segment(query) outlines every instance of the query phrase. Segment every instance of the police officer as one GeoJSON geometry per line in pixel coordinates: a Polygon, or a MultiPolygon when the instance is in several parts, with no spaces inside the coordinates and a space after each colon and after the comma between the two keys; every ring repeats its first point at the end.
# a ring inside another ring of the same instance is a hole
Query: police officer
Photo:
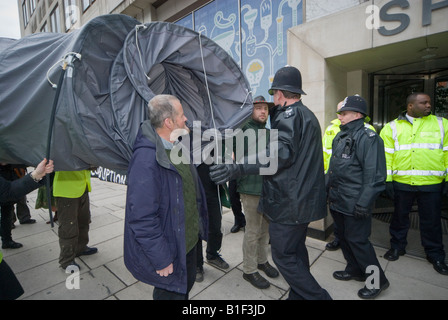
{"type": "Polygon", "coordinates": [[[365,299],[370,299],[376,297],[390,285],[379,263],[372,245],[369,240],[371,232],[371,211],[377,196],[385,189],[386,171],[386,164],[384,152],[384,145],[380,137],[373,131],[365,127],[364,122],[367,111],[366,101],[361,96],[351,96],[346,98],[338,114],[341,124],[340,131],[335,137],[332,147],[332,155],[328,172],[328,194],[329,208],[339,232],[341,249],[347,262],[345,270],[333,272],[334,279],[346,281],[350,280],[365,281],[367,273],[374,272],[373,283],[366,283],[365,287],[358,291],[358,297],[365,299]]]}
{"type": "MultiPolygon", "coordinates": [[[[269,146],[268,151],[278,163],[278,170],[264,176],[258,211],[264,214],[269,221],[269,233],[271,241],[272,257],[281,274],[291,287],[289,299],[325,300],[331,298],[327,291],[320,286],[310,272],[308,254],[305,242],[309,223],[324,218],[327,212],[326,207],[321,128],[316,117],[301,101],[301,95],[305,94],[302,88],[302,79],[299,69],[287,65],[277,71],[269,93],[273,95],[275,107],[270,110],[271,122],[271,133],[275,130],[278,134],[278,150],[269,146]]],[[[211,179],[220,184],[242,175],[255,174],[260,174],[260,165],[241,164],[211,166],[211,179]]]]}
{"type": "Polygon", "coordinates": [[[395,208],[390,227],[391,241],[391,248],[383,257],[390,261],[396,261],[400,255],[404,255],[407,242],[406,238],[409,227],[409,213],[415,200],[417,200],[422,244],[429,262],[433,264],[434,269],[441,274],[448,275],[448,268],[444,261],[445,255],[442,240],[441,213],[441,203],[442,193],[447,194],[448,190],[447,176],[448,160],[448,120],[431,114],[431,99],[426,93],[413,93],[407,99],[407,110],[384,127],[380,134],[384,141],[387,161],[387,194],[394,199],[395,208]]]}
{"type": "MultiPolygon", "coordinates": [[[[323,136],[323,140],[322,142],[323,146],[324,168],[326,174],[328,172],[329,164],[331,159],[332,151],[332,144],[335,137],[340,131],[341,121],[337,118],[330,122],[332,123],[326,129],[323,136]]],[[[337,226],[334,223],[334,237],[333,241],[326,244],[326,249],[330,251],[334,251],[340,248],[337,226]]],[[[376,132],[375,128],[369,124],[370,118],[368,117],[364,117],[365,123],[364,122],[365,127],[370,129],[376,132]]],[[[344,104],[345,100],[338,103],[337,108],[338,112],[344,104]]]]}

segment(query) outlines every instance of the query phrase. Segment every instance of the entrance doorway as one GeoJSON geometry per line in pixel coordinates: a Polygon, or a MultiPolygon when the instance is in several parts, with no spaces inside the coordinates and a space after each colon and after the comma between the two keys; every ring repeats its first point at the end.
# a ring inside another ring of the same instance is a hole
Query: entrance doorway
{"type": "Polygon", "coordinates": [[[399,114],[406,110],[406,99],[408,95],[414,92],[423,92],[428,94],[431,98],[433,110],[432,111],[435,115],[448,118],[448,61],[444,60],[446,64],[441,66],[435,70],[424,70],[417,72],[399,74],[396,72],[405,71],[408,66],[403,66],[372,74],[370,77],[372,85],[371,90],[372,121],[374,126],[378,132],[389,122],[397,118],[399,114]]]}

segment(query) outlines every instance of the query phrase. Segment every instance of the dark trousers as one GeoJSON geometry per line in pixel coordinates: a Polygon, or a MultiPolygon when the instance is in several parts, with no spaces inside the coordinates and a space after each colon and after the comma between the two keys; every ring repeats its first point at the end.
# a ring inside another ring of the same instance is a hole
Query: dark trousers
{"type": "Polygon", "coordinates": [[[186,294],[182,294],[155,287],[153,293],[153,300],[188,300],[189,296],[189,293],[193,286],[195,281],[196,276],[197,258],[197,245],[186,255],[187,275],[187,290],[186,294]]]}
{"type": "Polygon", "coordinates": [[[17,279],[15,275],[6,262],[3,260],[0,264],[0,300],[14,300],[20,297],[24,292],[23,288],[17,279]]]}
{"type": "Polygon", "coordinates": [[[303,224],[291,226],[270,222],[269,227],[269,231],[271,242],[272,257],[274,262],[278,268],[280,272],[291,288],[289,296],[290,300],[332,300],[327,291],[320,286],[312,275],[310,271],[308,252],[305,243],[308,224],[303,224]]]}
{"type": "MultiPolygon", "coordinates": [[[[29,207],[28,208],[27,197],[25,196],[21,198],[20,198],[16,204],[16,211],[17,217],[20,223],[23,223],[31,219],[31,215],[29,207]]],[[[13,220],[14,222],[16,221],[15,216],[13,216],[13,220]]]]}
{"type": "Polygon", "coordinates": [[[59,225],[58,232],[60,248],[60,252],[59,263],[62,268],[66,268],[68,264],[74,260],[76,256],[82,253],[86,248],[89,241],[89,236],[88,236],[90,220],[91,218],[90,211],[89,194],[87,190],[80,198],[70,198],[56,197],[58,209],[58,219],[59,225]]]}
{"type": "MultiPolygon", "coordinates": [[[[222,221],[222,216],[218,189],[216,184],[211,179],[209,175],[209,166],[205,164],[200,164],[197,168],[198,173],[204,188],[206,197],[209,219],[209,229],[207,245],[207,258],[210,259],[216,258],[221,248],[223,236],[221,231],[222,221]]],[[[203,262],[202,251],[198,253],[198,266],[202,266],[203,262]]]]}
{"type": "Polygon", "coordinates": [[[3,244],[4,243],[12,241],[12,227],[14,216],[14,203],[10,202],[12,203],[5,203],[1,204],[0,211],[1,218],[0,223],[0,233],[3,244]]]}
{"type": "Polygon", "coordinates": [[[410,226],[409,215],[414,201],[417,200],[420,227],[421,241],[423,247],[428,258],[437,261],[445,261],[445,254],[442,239],[441,212],[441,192],[421,192],[403,191],[395,189],[394,194],[394,199],[395,209],[390,226],[391,242],[391,247],[394,249],[405,250],[407,243],[407,234],[410,226]]]}
{"type": "Polygon", "coordinates": [[[347,265],[345,269],[349,274],[356,276],[367,276],[371,273],[366,274],[366,271],[369,266],[377,266],[380,274],[380,285],[383,285],[387,280],[378,260],[374,249],[369,239],[371,232],[371,228],[372,220],[371,216],[365,219],[356,219],[352,216],[345,215],[335,211],[331,210],[332,216],[338,228],[340,244],[344,257],[347,262],[347,265]]]}
{"type": "Polygon", "coordinates": [[[236,225],[245,226],[246,224],[245,216],[242,211],[242,208],[240,195],[237,190],[237,182],[236,180],[233,180],[229,181],[229,195],[231,206],[232,211],[234,215],[236,225]]]}

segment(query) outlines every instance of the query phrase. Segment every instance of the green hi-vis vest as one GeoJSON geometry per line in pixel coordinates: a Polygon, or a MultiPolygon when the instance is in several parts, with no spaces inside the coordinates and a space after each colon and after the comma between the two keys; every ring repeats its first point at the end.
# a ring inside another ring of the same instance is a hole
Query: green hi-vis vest
{"type": "MultiPolygon", "coordinates": [[[[335,120],[331,121],[332,125],[328,126],[324,133],[322,142],[323,146],[323,150],[324,166],[325,173],[327,173],[329,166],[330,161],[332,154],[332,143],[337,134],[340,132],[340,127],[341,123],[339,119],[334,119],[335,120]]],[[[365,123],[365,127],[370,129],[376,132],[375,128],[371,125],[369,123],[365,123]]]]}
{"type": "Polygon", "coordinates": [[[409,185],[419,186],[439,184],[445,181],[447,176],[448,160],[448,120],[443,118],[432,115],[420,118],[415,118],[411,124],[406,117],[405,112],[396,119],[388,123],[382,130],[380,135],[384,141],[387,166],[387,182],[395,181],[401,183],[409,185]]]}
{"type": "Polygon", "coordinates": [[[60,171],[56,172],[53,184],[53,197],[59,197],[70,198],[72,199],[81,197],[85,193],[86,189],[90,192],[91,190],[91,170],[83,170],[81,171],[60,171]]]}

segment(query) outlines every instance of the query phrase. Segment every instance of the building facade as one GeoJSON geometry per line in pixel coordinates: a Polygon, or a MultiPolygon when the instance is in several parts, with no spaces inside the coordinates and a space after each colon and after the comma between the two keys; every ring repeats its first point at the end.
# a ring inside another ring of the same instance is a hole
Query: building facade
{"type": "MultiPolygon", "coordinates": [[[[220,44],[240,66],[251,85],[253,96],[262,95],[269,99],[267,91],[277,70],[287,64],[298,67],[303,74],[304,102],[317,116],[323,129],[335,118],[336,105],[348,95],[359,94],[369,100],[369,114],[378,132],[385,124],[398,116],[399,112],[405,109],[406,95],[420,90],[427,93],[432,97],[434,114],[448,118],[448,0],[206,0],[18,0],[23,37],[38,32],[69,32],[84,25],[94,17],[104,14],[126,14],[144,23],[155,21],[165,21],[177,23],[202,33],[220,44]]],[[[331,230],[331,220],[327,219],[311,225],[319,238],[325,238],[331,230]]]]}

